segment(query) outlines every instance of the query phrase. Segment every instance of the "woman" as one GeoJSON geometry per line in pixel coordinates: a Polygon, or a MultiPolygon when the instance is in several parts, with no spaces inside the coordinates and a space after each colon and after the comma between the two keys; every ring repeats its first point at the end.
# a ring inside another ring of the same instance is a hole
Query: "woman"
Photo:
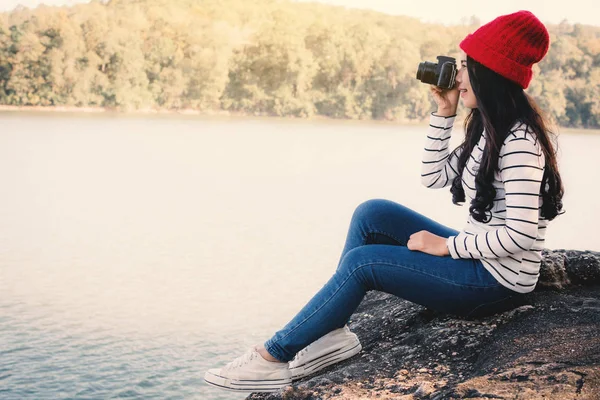
{"type": "Polygon", "coordinates": [[[466,37],[459,45],[465,54],[457,75],[457,87],[448,90],[432,87],[431,92],[438,106],[437,112],[432,113],[422,163],[422,183],[429,188],[450,187],[454,204],[470,199],[469,217],[464,229],[460,232],[442,225],[399,204],[383,200],[370,200],[360,205],[354,213],[339,265],[334,275],[297,315],[262,346],[255,347],[223,368],[209,370],[204,377],[208,383],[230,390],[259,392],[277,390],[297,379],[352,356],[362,350],[358,338],[345,325],[369,289],[384,291],[435,310],[468,317],[487,315],[513,308],[519,296],[533,290],[538,278],[547,223],[561,213],[563,188],[548,130],[533,101],[524,92],[532,78],[532,65],[545,57],[549,44],[548,31],[531,12],[521,11],[499,17],[466,37]],[[471,111],[465,122],[465,141],[451,153],[448,148],[459,96],[471,111]]]}

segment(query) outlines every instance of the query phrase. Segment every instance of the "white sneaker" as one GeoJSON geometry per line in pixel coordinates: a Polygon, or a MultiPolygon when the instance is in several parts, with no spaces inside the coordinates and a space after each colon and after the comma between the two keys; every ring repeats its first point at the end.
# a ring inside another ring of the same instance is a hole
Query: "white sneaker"
{"type": "Polygon", "coordinates": [[[265,360],[254,347],[222,368],[215,369],[211,369],[205,373],[204,379],[209,384],[227,390],[239,392],[273,392],[291,384],[291,373],[288,368],[288,363],[272,362],[265,360]]]}
{"type": "Polygon", "coordinates": [[[331,365],[349,358],[361,351],[362,347],[356,334],[352,333],[347,326],[343,327],[330,332],[299,351],[289,365],[293,380],[300,379],[331,365]]]}

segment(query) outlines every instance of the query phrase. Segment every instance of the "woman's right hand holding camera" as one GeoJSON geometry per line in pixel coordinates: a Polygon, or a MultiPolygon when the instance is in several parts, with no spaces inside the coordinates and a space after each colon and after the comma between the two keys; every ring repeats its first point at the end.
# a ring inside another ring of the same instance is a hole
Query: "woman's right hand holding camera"
{"type": "Polygon", "coordinates": [[[456,84],[452,89],[443,89],[434,85],[430,85],[430,90],[436,103],[438,106],[437,112],[435,114],[439,116],[447,117],[455,115],[457,110],[458,101],[459,95],[459,91],[456,84]]]}

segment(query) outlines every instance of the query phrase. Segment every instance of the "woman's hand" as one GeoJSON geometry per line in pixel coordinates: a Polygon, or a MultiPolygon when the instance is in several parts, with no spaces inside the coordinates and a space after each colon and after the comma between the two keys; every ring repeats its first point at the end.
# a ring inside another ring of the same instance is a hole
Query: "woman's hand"
{"type": "Polygon", "coordinates": [[[456,114],[458,103],[459,95],[459,91],[456,84],[452,89],[443,89],[434,85],[430,85],[430,90],[435,101],[438,106],[437,115],[445,117],[451,116],[456,114]]]}
{"type": "Polygon", "coordinates": [[[446,242],[446,238],[438,236],[428,231],[422,230],[411,235],[407,244],[407,247],[411,250],[418,251],[437,256],[444,256],[449,255],[449,253],[446,242]]]}

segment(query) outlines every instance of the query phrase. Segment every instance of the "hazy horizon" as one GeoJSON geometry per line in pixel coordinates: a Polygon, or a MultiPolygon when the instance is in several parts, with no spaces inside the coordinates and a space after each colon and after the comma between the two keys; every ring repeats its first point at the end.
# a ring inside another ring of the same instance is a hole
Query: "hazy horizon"
{"type": "MultiPolygon", "coordinates": [[[[543,0],[509,0],[491,3],[468,0],[463,0],[451,2],[435,0],[429,2],[426,8],[419,3],[403,1],[393,2],[386,0],[292,0],[306,2],[316,2],[361,9],[369,9],[395,15],[404,15],[420,19],[423,22],[428,22],[448,24],[459,24],[465,19],[475,16],[484,24],[497,16],[525,9],[531,11],[545,23],[557,24],[566,19],[570,23],[578,23],[599,26],[600,22],[597,18],[595,13],[589,12],[594,9],[592,0],[574,0],[569,3],[569,7],[564,7],[564,3],[553,2],[549,3],[543,0]]],[[[0,5],[0,11],[9,11],[20,5],[32,8],[42,4],[58,6],[89,2],[89,0],[3,0],[0,5]]]]}

